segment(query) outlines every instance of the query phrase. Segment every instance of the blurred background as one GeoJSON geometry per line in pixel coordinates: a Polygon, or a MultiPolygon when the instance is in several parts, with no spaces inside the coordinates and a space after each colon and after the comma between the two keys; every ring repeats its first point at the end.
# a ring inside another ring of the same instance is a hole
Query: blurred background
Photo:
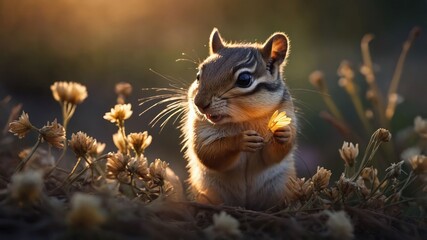
{"type": "MultiPolygon", "coordinates": [[[[111,135],[116,132],[116,127],[101,117],[116,103],[114,84],[123,81],[131,83],[135,89],[130,100],[135,115],[127,122],[127,133],[147,130],[155,139],[145,153],[152,162],[156,157],[168,162],[185,179],[185,165],[180,148],[178,125],[169,124],[161,133],[159,127],[150,128],[147,123],[159,112],[160,107],[138,117],[144,108],[138,106],[138,100],[148,94],[140,89],[151,87],[167,87],[170,82],[155,72],[189,84],[195,79],[197,63],[207,56],[208,37],[213,27],[218,27],[224,39],[229,41],[264,42],[274,31],[285,31],[291,39],[291,55],[285,71],[285,76],[300,112],[301,133],[299,138],[298,169],[302,176],[312,174],[318,165],[342,170],[343,166],[338,153],[344,139],[335,129],[319,117],[319,112],[325,109],[321,96],[308,82],[308,75],[315,70],[323,70],[332,95],[351,126],[357,131],[361,126],[356,116],[349,97],[338,84],[337,68],[342,60],[349,60],[357,73],[356,80],[360,86],[360,93],[363,99],[365,81],[358,71],[361,65],[360,40],[367,32],[376,35],[370,46],[379,85],[383,93],[387,92],[403,43],[413,26],[420,26],[425,32],[427,25],[427,0],[399,1],[395,0],[323,1],[294,0],[268,1],[240,1],[217,0],[213,1],[131,0],[121,1],[107,0],[24,0],[18,1],[0,0],[0,99],[10,95],[14,104],[21,103],[35,125],[40,127],[48,121],[61,117],[59,105],[53,100],[49,86],[55,81],[75,81],[87,85],[89,97],[79,106],[69,126],[68,134],[81,130],[107,144],[107,151],[114,151],[111,135]],[[175,61],[184,58],[190,61],[175,61]]],[[[412,126],[415,115],[427,116],[427,99],[425,95],[427,88],[427,34],[423,33],[414,43],[408,55],[398,92],[404,101],[399,105],[391,127],[392,133],[412,126]]],[[[32,138],[19,141],[23,146],[30,146],[32,138]]],[[[360,142],[363,150],[367,143],[360,142]]],[[[8,116],[1,116],[3,122],[8,116]]]]}

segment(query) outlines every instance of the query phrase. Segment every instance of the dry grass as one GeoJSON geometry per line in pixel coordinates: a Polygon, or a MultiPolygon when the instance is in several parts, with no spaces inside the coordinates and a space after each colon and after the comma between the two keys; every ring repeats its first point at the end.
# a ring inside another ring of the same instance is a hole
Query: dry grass
{"type": "MultiPolygon", "coordinates": [[[[395,114],[396,104],[393,100],[405,57],[410,45],[418,33],[415,29],[406,41],[386,102],[377,87],[367,44],[373,39],[368,34],[362,41],[364,64],[361,71],[369,85],[369,97],[373,110],[367,115],[353,79],[355,74],[346,61],[339,67],[340,83],[349,94],[362,124],[371,136],[366,148],[362,151],[357,144],[345,142],[336,155],[341,156],[345,169],[338,181],[330,182],[331,171],[319,167],[315,175],[308,179],[300,178],[292,179],[288,186],[293,193],[286,201],[267,211],[253,211],[236,207],[207,205],[184,201],[176,197],[176,185],[167,178],[168,164],[160,159],[150,160],[143,155],[153,138],[146,132],[126,133],[126,122],[132,115],[132,107],[126,100],[132,90],[130,84],[119,83],[116,90],[118,104],[104,115],[105,119],[116,125],[118,130],[113,136],[117,151],[103,154],[104,144],[82,132],[73,133],[70,139],[66,139],[67,126],[77,106],[82,103],[87,95],[85,86],[71,82],[57,82],[51,88],[54,97],[62,109],[62,124],[55,120],[39,128],[30,122],[31,117],[24,113],[18,118],[21,106],[9,106],[10,97],[3,99],[0,106],[10,111],[0,142],[0,238],[63,239],[172,239],[277,239],[281,238],[298,239],[423,239],[427,237],[426,205],[427,157],[418,153],[410,155],[405,161],[393,163],[387,168],[376,168],[377,152],[383,151],[387,154],[395,154],[389,142],[393,140],[390,131],[380,127],[388,128],[391,119],[395,114]],[[22,151],[15,138],[8,131],[23,139],[32,133],[38,136],[33,147],[22,151]],[[69,169],[62,169],[60,163],[66,156],[66,151],[73,151],[75,159],[66,159],[75,165],[69,169]],[[373,132],[374,126],[380,126],[373,132]]],[[[330,96],[321,73],[317,72],[311,76],[311,81],[324,95],[329,112],[322,114],[348,139],[355,135],[330,96]]],[[[427,120],[418,117],[415,121],[413,134],[418,140],[416,147],[424,152],[427,133],[427,120]]]]}

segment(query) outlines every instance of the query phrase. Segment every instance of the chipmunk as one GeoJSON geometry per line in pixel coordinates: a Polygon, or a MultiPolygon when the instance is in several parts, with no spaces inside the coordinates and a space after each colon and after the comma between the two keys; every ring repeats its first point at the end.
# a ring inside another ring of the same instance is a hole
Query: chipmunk
{"type": "Polygon", "coordinates": [[[287,86],[282,78],[282,69],[289,53],[289,42],[285,33],[275,33],[263,44],[228,44],[223,41],[216,27],[211,33],[209,43],[210,55],[199,65],[197,77],[188,90],[186,109],[181,128],[184,138],[185,155],[188,161],[190,191],[196,202],[239,206],[254,210],[271,208],[283,202],[287,193],[286,184],[289,178],[296,175],[294,164],[294,153],[297,135],[297,122],[292,99],[287,86]],[[269,132],[268,122],[275,110],[285,111],[292,120],[289,125],[278,129],[273,133],[269,132]]]}

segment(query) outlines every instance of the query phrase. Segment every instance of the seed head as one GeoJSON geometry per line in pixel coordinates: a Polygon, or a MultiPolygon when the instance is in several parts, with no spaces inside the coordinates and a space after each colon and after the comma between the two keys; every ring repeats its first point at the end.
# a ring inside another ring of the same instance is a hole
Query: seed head
{"type": "Polygon", "coordinates": [[[17,200],[21,204],[33,204],[40,199],[42,195],[43,183],[42,173],[38,171],[33,171],[29,170],[29,171],[20,172],[12,176],[10,187],[11,198],[17,200]]]}
{"type": "Polygon", "coordinates": [[[390,141],[392,136],[390,132],[387,130],[383,128],[379,128],[374,134],[376,142],[377,141],[384,142],[388,142],[390,141]]]}
{"type": "Polygon", "coordinates": [[[118,123],[122,122],[127,119],[132,115],[131,104],[116,104],[114,108],[111,108],[111,111],[106,113],[103,118],[113,123],[118,123]]]}
{"type": "Polygon", "coordinates": [[[87,97],[88,96],[87,91],[85,86],[79,83],[73,82],[65,82],[61,81],[59,82],[55,82],[52,86],[51,84],[51,89],[53,96],[55,100],[61,103],[70,103],[76,105],[82,103],[87,97]]]}
{"type": "Polygon", "coordinates": [[[9,132],[13,133],[15,135],[19,137],[17,138],[24,138],[28,132],[32,129],[32,125],[29,120],[29,117],[27,113],[23,112],[19,118],[18,120],[15,120],[10,123],[9,124],[9,132]]]}
{"type": "Polygon", "coordinates": [[[210,226],[204,230],[206,235],[211,239],[234,239],[241,236],[241,233],[239,229],[239,221],[222,210],[219,214],[214,214],[213,217],[213,225],[210,226]]]}
{"type": "Polygon", "coordinates": [[[142,156],[138,157],[132,157],[128,164],[128,168],[129,172],[136,174],[139,177],[143,179],[148,179],[149,170],[148,167],[148,163],[147,158],[143,157],[145,156],[142,156]]]}
{"type": "Polygon", "coordinates": [[[409,161],[410,164],[415,174],[417,174],[422,175],[427,174],[427,156],[423,155],[415,155],[417,156],[413,156],[409,161]]]}
{"type": "Polygon", "coordinates": [[[149,169],[149,173],[152,179],[155,183],[162,183],[166,175],[166,170],[168,166],[168,163],[159,159],[155,159],[155,161],[150,164],[149,169]]]}
{"type": "Polygon", "coordinates": [[[75,193],[71,199],[71,210],[67,217],[68,223],[72,226],[78,228],[83,228],[87,229],[94,228],[98,226],[106,221],[106,215],[101,206],[101,198],[92,195],[81,193],[75,193]]]}
{"type": "Polygon", "coordinates": [[[328,187],[330,179],[331,173],[332,175],[331,171],[326,169],[322,167],[321,168],[317,167],[317,171],[315,175],[312,177],[312,181],[314,185],[314,188],[318,191],[322,190],[328,187]]]}
{"type": "Polygon", "coordinates": [[[95,142],[97,143],[91,146],[93,147],[88,150],[88,154],[92,157],[96,157],[101,155],[104,150],[106,146],[106,144],[105,143],[95,142]]]}
{"type": "Polygon", "coordinates": [[[352,181],[348,177],[347,179],[343,173],[337,183],[338,190],[341,192],[342,196],[348,196],[354,192],[358,187],[356,183],[352,181]]]}
{"type": "Polygon", "coordinates": [[[73,133],[71,137],[71,140],[69,140],[69,145],[72,150],[76,155],[78,157],[82,157],[97,147],[97,143],[96,139],[93,138],[86,135],[87,134],[80,131],[75,134],[73,133]]]}
{"type": "Polygon", "coordinates": [[[140,133],[132,133],[127,136],[127,138],[131,148],[139,155],[143,153],[146,148],[150,145],[152,141],[152,137],[145,131],[143,133],[139,132],[140,133]]]}
{"type": "Polygon", "coordinates": [[[402,166],[404,162],[405,161],[401,161],[397,163],[392,163],[391,166],[386,169],[387,174],[386,175],[387,177],[392,178],[396,178],[400,176],[402,170],[402,166]]]}
{"type": "Polygon", "coordinates": [[[47,123],[44,127],[40,129],[40,133],[42,136],[44,141],[48,142],[51,145],[58,148],[62,148],[64,147],[64,143],[66,139],[65,136],[65,130],[61,124],[58,124],[56,119],[51,123],[47,123]]]}
{"type": "Polygon", "coordinates": [[[348,216],[345,211],[332,212],[327,210],[325,212],[329,217],[326,223],[327,226],[329,230],[329,232],[333,239],[349,240],[354,238],[354,228],[349,217],[348,216]]]}
{"type": "Polygon", "coordinates": [[[314,186],[313,187],[313,182],[309,180],[306,181],[305,178],[297,178],[291,177],[287,183],[286,182],[286,186],[290,194],[289,193],[287,197],[290,202],[297,201],[303,201],[308,200],[311,196],[312,195],[314,186]]]}
{"type": "Polygon", "coordinates": [[[370,167],[366,167],[361,171],[360,175],[362,178],[364,180],[368,182],[372,185],[372,183],[374,187],[378,187],[379,183],[380,183],[378,177],[378,171],[376,168],[370,167]]]}
{"type": "Polygon", "coordinates": [[[343,145],[341,149],[339,149],[339,152],[341,157],[344,161],[346,165],[352,167],[354,164],[357,157],[359,153],[358,144],[354,145],[353,143],[344,141],[343,145]]]}
{"type": "Polygon", "coordinates": [[[129,158],[121,153],[109,153],[107,160],[106,168],[107,172],[107,178],[113,179],[117,179],[124,182],[127,182],[128,178],[127,167],[128,161],[129,163],[129,158]]]}

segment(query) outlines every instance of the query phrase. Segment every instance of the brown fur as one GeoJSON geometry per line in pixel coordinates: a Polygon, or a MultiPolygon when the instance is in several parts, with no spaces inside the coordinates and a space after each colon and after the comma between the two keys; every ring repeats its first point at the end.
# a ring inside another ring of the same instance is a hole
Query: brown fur
{"type": "Polygon", "coordinates": [[[210,37],[210,55],[200,66],[200,80],[193,83],[188,92],[188,107],[182,127],[190,176],[189,181],[191,191],[196,201],[214,204],[223,204],[239,206],[254,209],[263,209],[272,207],[283,202],[286,192],[285,186],[290,176],[295,176],[293,151],[295,147],[297,132],[297,122],[291,97],[287,88],[281,77],[281,71],[287,57],[289,45],[286,35],[279,33],[274,34],[263,44],[225,44],[215,28],[210,37]],[[275,110],[284,111],[293,119],[290,125],[271,133],[266,125],[275,110]],[[253,81],[249,87],[236,86],[236,78],[244,72],[249,72],[253,81]]]}

